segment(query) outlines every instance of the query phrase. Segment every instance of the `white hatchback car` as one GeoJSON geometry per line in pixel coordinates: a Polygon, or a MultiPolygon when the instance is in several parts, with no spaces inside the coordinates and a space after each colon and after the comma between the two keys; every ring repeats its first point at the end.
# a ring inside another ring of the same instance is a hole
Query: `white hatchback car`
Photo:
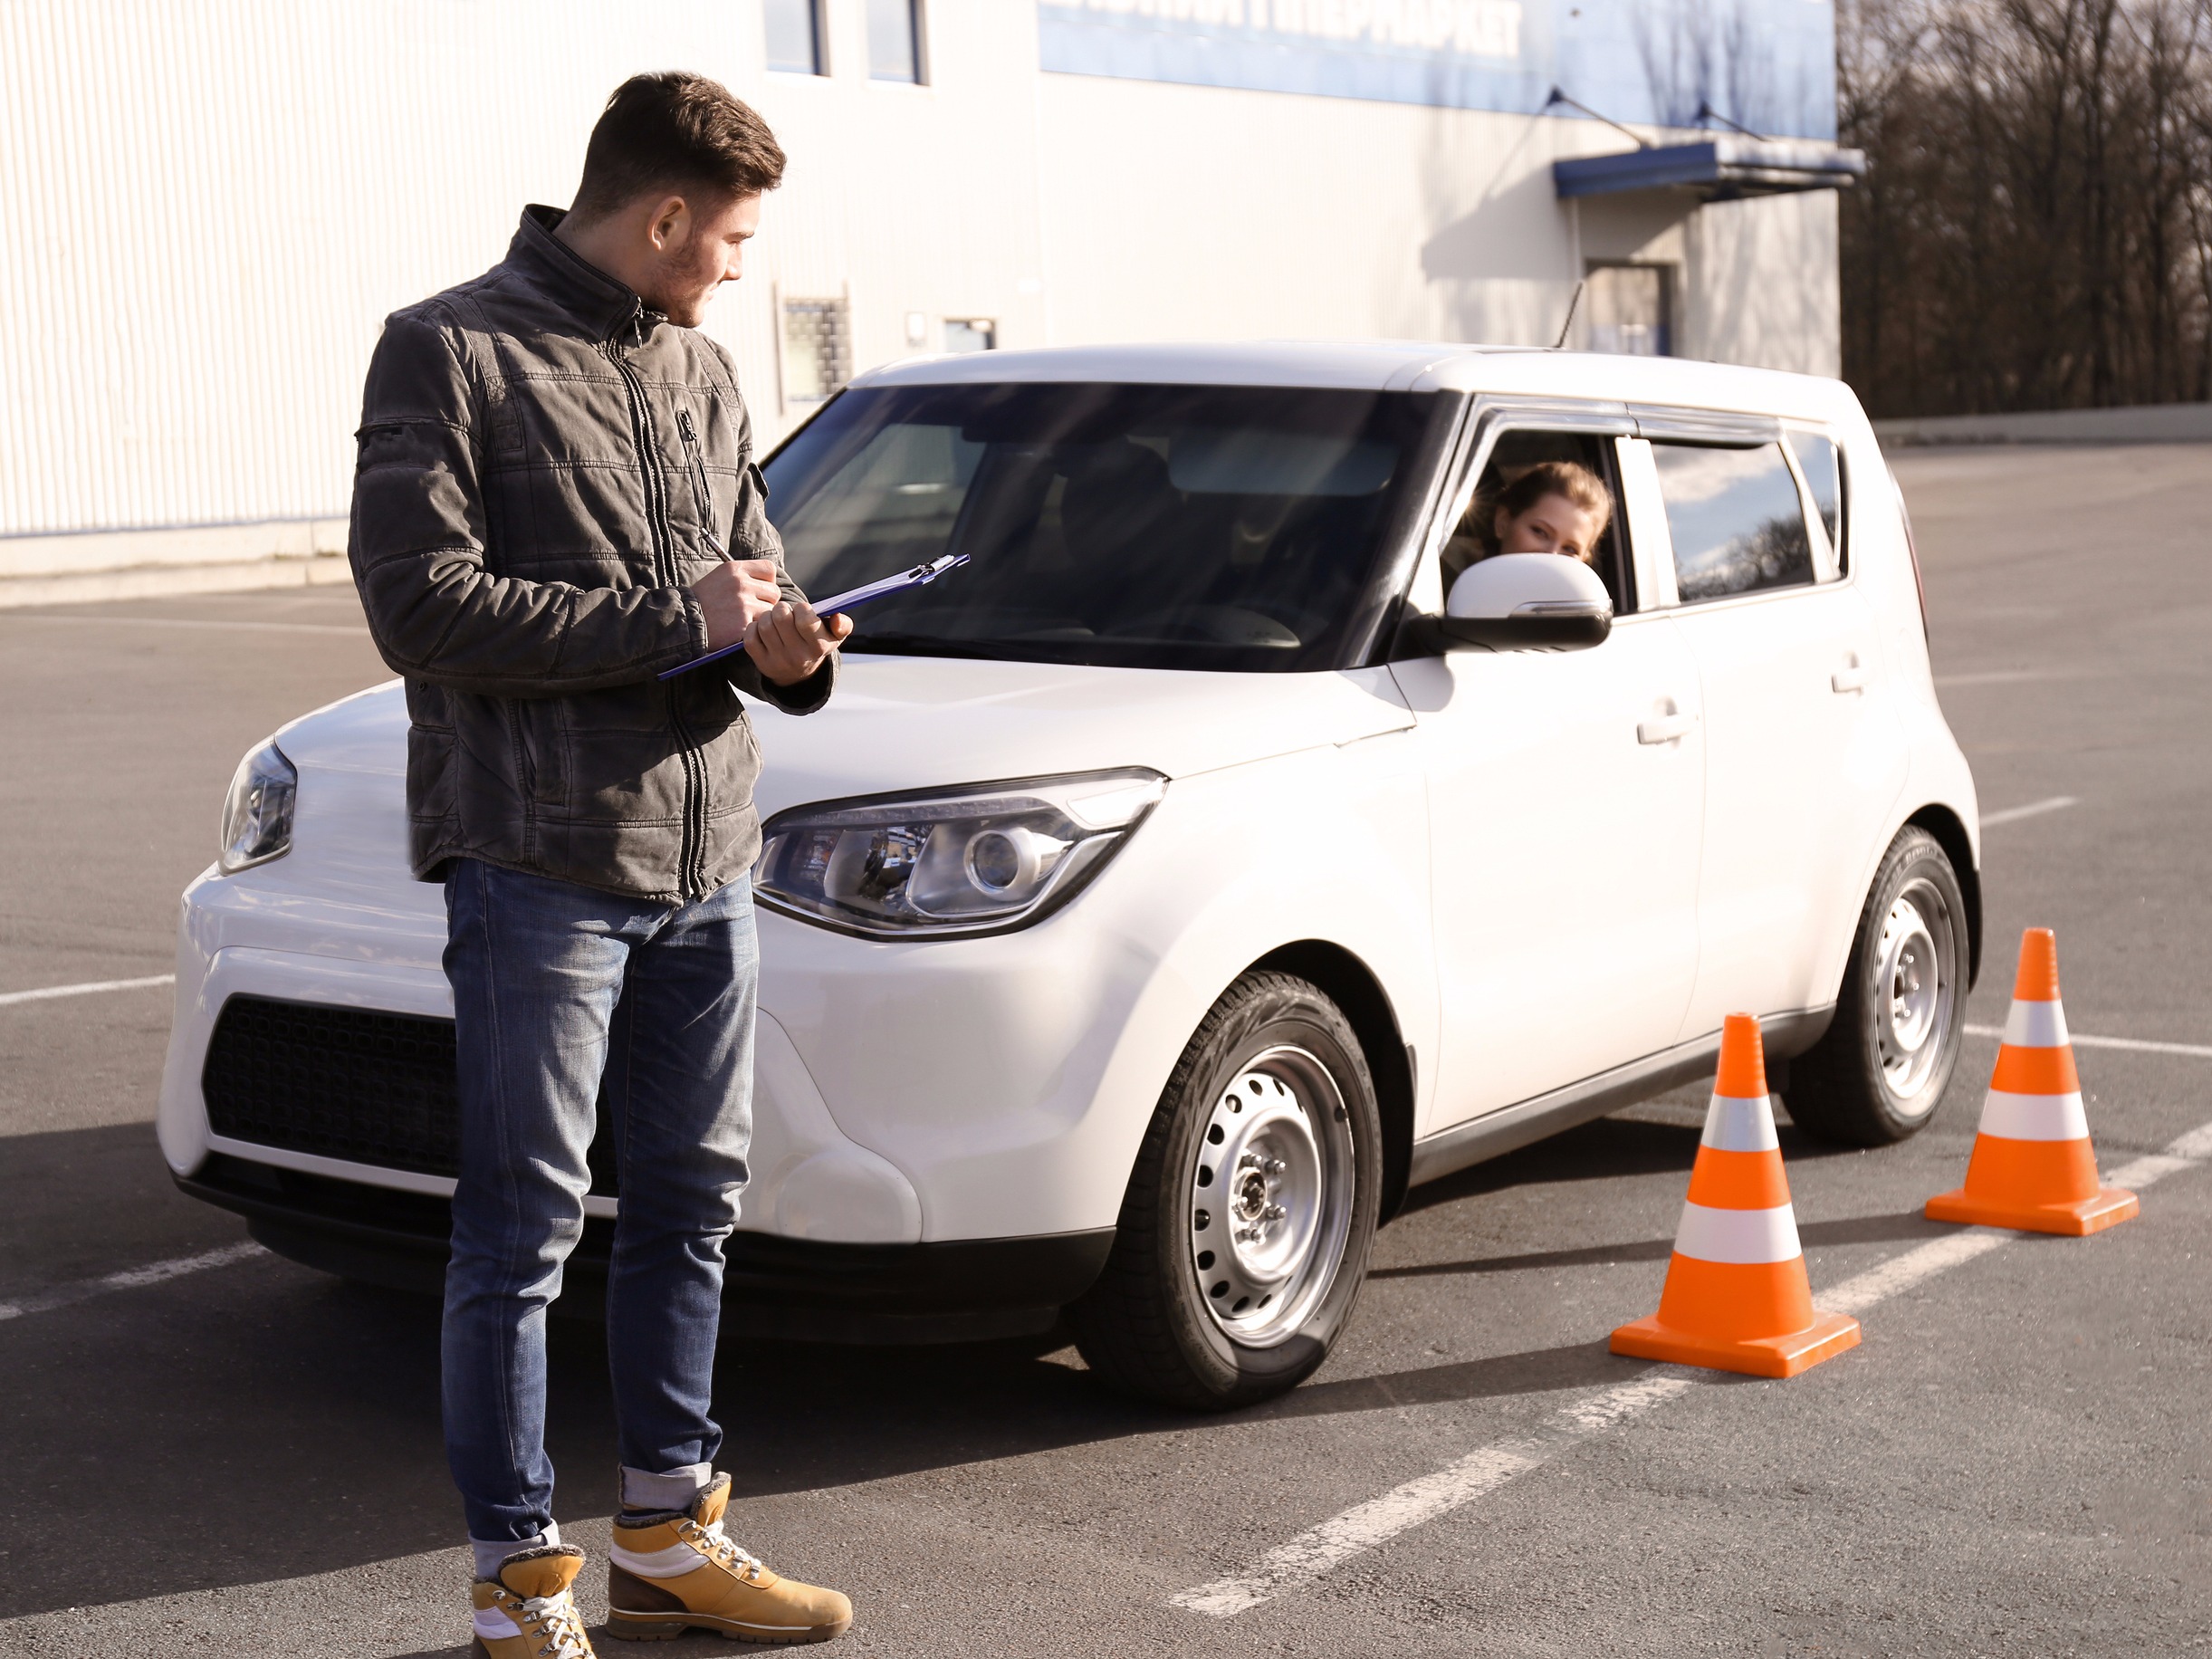
{"type": "MultiPolygon", "coordinates": [[[[968,565],[863,612],[831,705],[802,722],[755,708],[766,760],[754,1175],[728,1258],[733,1330],[828,1339],[941,1340],[1043,1331],[1065,1315],[1092,1367],[1126,1389],[1202,1407],[1287,1389],[1320,1364],[1355,1305],[1374,1232],[1408,1188],[1709,1072],[1726,1012],[1757,1012],[1790,1113],[1807,1132],[1870,1146],[1920,1127],[1950,1077],[1981,939],[1974,784],[1932,690],[1916,567],[1898,494],[1853,394],[1835,381],[1661,360],[1393,343],[1055,350],[913,361],[861,376],[766,463],[774,517],[800,581],[827,593],[952,552],[968,565]],[[1444,592],[1446,551],[1472,502],[1546,458],[1591,467],[1619,505],[1591,563],[1528,553],[1476,561],[1444,592]]],[[[402,795],[407,714],[396,682],[302,717],[244,760],[227,808],[222,858],[186,893],[160,1140],[185,1190],[244,1214],[270,1248],[344,1275],[435,1286],[443,1267],[456,1135],[441,892],[407,876],[402,795]]],[[[617,1184],[598,1160],[580,1268],[604,1260],[617,1184]]]]}

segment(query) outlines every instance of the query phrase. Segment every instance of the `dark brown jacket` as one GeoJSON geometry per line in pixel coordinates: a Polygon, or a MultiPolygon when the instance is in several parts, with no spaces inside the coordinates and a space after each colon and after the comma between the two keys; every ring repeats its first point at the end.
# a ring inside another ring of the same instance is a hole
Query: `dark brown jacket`
{"type": "Polygon", "coordinates": [[[351,564],[379,653],[405,679],[411,723],[407,789],[413,871],[431,880],[456,856],[661,902],[690,902],[745,874],[761,845],[752,795],[760,753],[737,689],[802,714],[821,706],[831,691],[836,658],[797,687],[766,685],[743,653],[663,685],[655,675],[706,650],[704,615],[686,587],[718,561],[709,528],[736,558],[781,558],[731,360],[716,343],[646,309],[635,292],[577,257],[551,235],[559,210],[528,208],[504,261],[482,276],[390,316],[367,376],[351,519],[351,564]]]}

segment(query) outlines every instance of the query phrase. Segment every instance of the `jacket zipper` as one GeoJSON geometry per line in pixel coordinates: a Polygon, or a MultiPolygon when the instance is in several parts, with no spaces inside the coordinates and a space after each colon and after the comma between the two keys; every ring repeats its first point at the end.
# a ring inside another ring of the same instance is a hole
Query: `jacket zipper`
{"type": "MultiPolygon", "coordinates": [[[[674,587],[677,573],[667,513],[667,484],[642,382],[610,338],[604,350],[624,380],[633,422],[634,439],[639,455],[656,584],[674,587]]],[[[680,709],[680,681],[669,681],[664,687],[666,705],[685,777],[678,867],[679,896],[689,904],[704,895],[704,849],[706,810],[704,770],[698,748],[680,709]]]]}

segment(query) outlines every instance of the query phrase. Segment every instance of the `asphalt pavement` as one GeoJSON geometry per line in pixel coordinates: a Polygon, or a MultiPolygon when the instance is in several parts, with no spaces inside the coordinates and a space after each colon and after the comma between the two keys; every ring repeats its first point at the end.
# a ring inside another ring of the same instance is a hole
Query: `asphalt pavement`
{"type": "MultiPolygon", "coordinates": [[[[1903,1147],[1841,1153],[1782,1132],[1815,1291],[1861,1306],[1862,1346],[1791,1382],[1707,1379],[1609,1357],[1605,1333],[1654,1308],[1701,1116],[1702,1093],[1684,1090],[1422,1190],[1378,1242],[1375,1272],[1345,1342],[1314,1382],[1265,1408],[1199,1420],[1117,1402],[1061,1347],[872,1351],[729,1342],[717,1388],[737,1492],[732,1532],[781,1569],[847,1589],[858,1615],[838,1651],[889,1655],[2139,1654],[2212,1649],[2212,1138],[2144,1162],[2212,1120],[2211,562],[2205,556],[2212,447],[1904,452],[1897,459],[1924,558],[1939,686],[1981,787],[1990,947],[1969,1020],[2001,1025],[2020,928],[2054,926],[2074,1032],[2203,1051],[2084,1045],[2078,1054],[2102,1163],[2145,1176],[2142,1218],[2086,1242],[1961,1233],[1921,1220],[1921,1200],[1960,1179],[1996,1044],[1977,1037],[1935,1124],[1903,1147]]],[[[13,993],[168,972],[177,891],[212,857],[217,805],[239,754],[288,716],[383,677],[350,591],[329,590],[0,613],[0,1655],[460,1655],[467,1640],[464,1555],[438,1441],[436,1309],[246,1251],[239,1222],[174,1194],[150,1127],[170,997],[159,984],[28,1002],[13,993]]],[[[551,1429],[564,1531],[600,1558],[614,1493],[603,1342],[591,1326],[554,1325],[551,1429]]],[[[668,1655],[750,1651],[694,1635],[668,1655]]],[[[595,1564],[581,1586],[596,1618],[605,1583],[595,1564]]]]}

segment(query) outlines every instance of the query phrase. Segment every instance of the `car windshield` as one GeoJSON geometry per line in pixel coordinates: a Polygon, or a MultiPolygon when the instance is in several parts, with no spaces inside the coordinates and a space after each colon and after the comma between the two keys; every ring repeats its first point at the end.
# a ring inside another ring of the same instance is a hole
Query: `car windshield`
{"type": "Polygon", "coordinates": [[[1270,671],[1333,668],[1434,407],[1433,396],[1345,390],[1107,384],[998,383],[851,391],[838,398],[768,463],[769,515],[780,532],[790,573],[810,595],[825,598],[941,557],[964,554],[970,561],[924,586],[855,609],[853,650],[1157,667],[1270,671]]]}

